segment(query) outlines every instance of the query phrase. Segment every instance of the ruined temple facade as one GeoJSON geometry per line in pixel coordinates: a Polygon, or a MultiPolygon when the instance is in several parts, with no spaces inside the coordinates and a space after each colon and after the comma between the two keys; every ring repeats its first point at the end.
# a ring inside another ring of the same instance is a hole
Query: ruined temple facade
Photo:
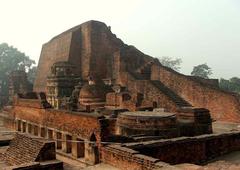
{"type": "Polygon", "coordinates": [[[149,170],[161,168],[169,168],[171,164],[188,163],[201,164],[217,156],[236,150],[240,150],[240,131],[234,131],[223,133],[213,133],[212,123],[213,119],[234,122],[240,122],[240,101],[238,95],[220,90],[216,81],[183,75],[163,66],[157,59],[144,54],[132,46],[128,46],[118,39],[104,23],[96,21],[89,21],[62,33],[43,45],[38,67],[37,76],[35,80],[33,92],[18,91],[13,98],[13,105],[4,108],[0,115],[6,127],[14,129],[18,132],[25,133],[42,138],[55,141],[56,153],[65,156],[70,157],[87,165],[91,165],[103,162],[125,170],[149,170]]]}
{"type": "Polygon", "coordinates": [[[218,120],[231,121],[240,122],[240,102],[239,97],[235,94],[223,91],[219,89],[215,80],[208,80],[181,74],[163,66],[157,59],[144,54],[133,46],[126,45],[118,38],[111,31],[104,23],[96,21],[89,21],[80,25],[70,29],[55,37],[43,45],[41,55],[39,61],[37,76],[34,85],[34,92],[47,92],[48,77],[51,73],[51,67],[58,62],[67,62],[75,67],[73,74],[79,76],[83,82],[87,82],[89,77],[100,79],[109,84],[115,85],[119,85],[126,88],[131,98],[127,101],[125,100],[120,103],[111,103],[124,94],[106,94],[107,105],[118,105],[121,110],[123,106],[130,110],[137,110],[143,107],[160,107],[172,112],[180,112],[181,108],[186,107],[192,107],[205,108],[209,110],[213,119],[218,120]]]}
{"type": "Polygon", "coordinates": [[[73,74],[74,66],[70,64],[67,62],[57,62],[52,65],[50,74],[47,78],[46,86],[47,88],[46,95],[47,93],[47,99],[50,104],[55,108],[59,109],[64,108],[66,108],[66,106],[65,106],[71,95],[75,85],[76,85],[78,81],[79,81],[77,76],[73,74]]]}

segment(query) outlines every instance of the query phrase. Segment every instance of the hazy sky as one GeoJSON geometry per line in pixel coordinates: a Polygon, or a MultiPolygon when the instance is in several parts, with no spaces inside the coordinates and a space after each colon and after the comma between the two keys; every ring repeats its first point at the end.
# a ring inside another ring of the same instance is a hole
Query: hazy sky
{"type": "Polygon", "coordinates": [[[189,75],[194,65],[206,63],[213,69],[214,74],[212,77],[220,77],[229,78],[233,76],[240,76],[240,0],[117,0],[33,0],[0,0],[0,43],[6,42],[24,52],[32,58],[38,61],[40,54],[42,44],[48,41],[54,36],[72,27],[88,20],[97,20],[102,21],[111,26],[113,32],[126,43],[133,45],[143,52],[154,57],[168,56],[182,58],[183,62],[181,72],[189,75]]]}

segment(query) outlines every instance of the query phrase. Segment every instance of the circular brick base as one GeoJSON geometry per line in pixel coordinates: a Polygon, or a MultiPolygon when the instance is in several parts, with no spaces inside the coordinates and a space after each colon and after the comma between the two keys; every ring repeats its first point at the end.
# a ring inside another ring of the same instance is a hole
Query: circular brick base
{"type": "Polygon", "coordinates": [[[138,111],[134,112],[128,112],[120,113],[120,114],[117,119],[117,125],[118,133],[125,136],[141,135],[156,136],[161,136],[164,138],[166,138],[178,136],[178,130],[176,118],[176,115],[172,113],[160,112],[143,112],[138,111]]]}

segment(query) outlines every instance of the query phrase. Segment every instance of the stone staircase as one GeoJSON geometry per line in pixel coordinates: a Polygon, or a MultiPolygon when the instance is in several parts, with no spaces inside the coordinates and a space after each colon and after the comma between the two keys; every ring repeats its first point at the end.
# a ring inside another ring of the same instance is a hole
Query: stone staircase
{"type": "Polygon", "coordinates": [[[164,85],[161,81],[156,80],[152,80],[150,81],[152,85],[153,85],[157,88],[167,96],[173,101],[174,101],[175,104],[180,107],[191,107],[192,105],[186,101],[181,97],[174,92],[169,88],[164,85]]]}
{"type": "Polygon", "coordinates": [[[128,71],[128,72],[136,81],[141,80],[146,80],[150,82],[151,84],[157,88],[172,100],[177,106],[182,107],[191,107],[192,105],[185,100],[169,88],[162,83],[161,81],[157,80],[150,80],[151,71],[151,67],[152,63],[150,61],[149,63],[145,65],[141,68],[139,70],[141,71],[135,72],[128,71]]]}
{"type": "MultiPolygon", "coordinates": [[[[36,137],[24,135],[22,134],[16,134],[15,138],[11,141],[9,147],[6,152],[2,155],[2,160],[9,166],[13,166],[18,165],[35,162],[41,160],[43,156],[41,154],[43,153],[44,147],[45,149],[48,142],[36,137]]],[[[49,159],[56,159],[53,157],[51,158],[51,153],[49,159]]],[[[46,152],[48,152],[47,149],[46,152]]]]}

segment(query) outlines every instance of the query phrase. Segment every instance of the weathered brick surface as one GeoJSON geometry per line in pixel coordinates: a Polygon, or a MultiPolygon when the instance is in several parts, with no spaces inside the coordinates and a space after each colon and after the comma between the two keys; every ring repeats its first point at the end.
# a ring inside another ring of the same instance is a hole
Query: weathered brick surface
{"type": "Polygon", "coordinates": [[[161,162],[162,163],[159,167],[160,163],[157,165],[154,164],[161,161],[160,160],[147,156],[139,154],[139,152],[133,150],[125,147],[117,146],[106,146],[108,147],[104,147],[101,149],[102,155],[102,159],[101,157],[102,162],[107,163],[114,166],[124,170],[151,170],[155,168],[166,166],[168,166],[168,164],[161,162]]]}
{"type": "Polygon", "coordinates": [[[19,165],[27,163],[29,163],[37,161],[54,160],[55,158],[55,147],[54,142],[46,142],[40,139],[36,138],[32,138],[32,137],[20,134],[16,134],[15,138],[11,141],[9,147],[5,153],[4,152],[3,158],[4,162],[9,165],[19,165]]]}
{"type": "Polygon", "coordinates": [[[112,34],[108,27],[104,23],[93,21],[89,21],[73,28],[55,37],[47,43],[43,45],[38,67],[39,68],[34,86],[34,91],[40,92],[46,90],[46,79],[49,72],[52,64],[58,61],[68,61],[73,64],[78,66],[77,69],[78,75],[82,76],[85,81],[89,75],[90,71],[93,77],[105,78],[112,74],[112,69],[113,55],[115,51],[123,45],[122,41],[116,38],[115,34],[112,34]],[[94,67],[94,71],[92,70],[94,67]]]}
{"type": "Polygon", "coordinates": [[[140,80],[133,76],[127,72],[122,72],[121,75],[121,83],[126,86],[127,86],[129,90],[137,93],[138,92],[143,93],[146,98],[145,100],[151,101],[151,105],[153,102],[157,102],[158,106],[159,107],[163,108],[167,111],[176,112],[179,108],[180,107],[191,106],[191,105],[179,96],[176,94],[170,89],[165,86],[160,82],[158,81],[144,80],[140,80]]]}
{"type": "MultiPolygon", "coordinates": [[[[211,118],[207,109],[211,111],[213,117],[219,120],[240,122],[240,101],[237,96],[220,90],[219,89],[215,80],[206,80],[183,75],[161,65],[158,60],[144,54],[134,47],[125,44],[112,33],[110,29],[103,23],[95,21],[89,21],[71,29],[55,37],[43,46],[39,62],[38,71],[34,87],[35,92],[46,92],[46,79],[49,74],[52,64],[61,61],[66,61],[76,66],[75,75],[79,75],[85,82],[90,75],[93,79],[101,79],[110,80],[114,85],[118,84],[126,89],[130,95],[130,99],[115,95],[116,93],[107,96],[108,105],[112,107],[118,106],[118,109],[139,110],[148,108],[159,107],[172,112],[177,113],[178,119],[180,116],[182,122],[187,123],[180,128],[183,131],[193,128],[193,134],[211,133],[211,118]],[[207,108],[194,110],[192,106],[196,107],[207,108]]],[[[165,141],[160,144],[152,143],[142,145],[136,148],[139,152],[132,151],[124,147],[112,146],[103,147],[100,153],[103,161],[119,167],[122,169],[152,169],[156,167],[156,163],[161,160],[173,163],[179,163],[187,161],[197,163],[223,153],[233,150],[239,149],[239,135],[224,135],[219,138],[215,137],[203,138],[183,139],[165,141]],[[138,153],[155,156],[158,160],[138,153]],[[196,157],[191,156],[197,152],[196,157]]],[[[22,98],[15,102],[11,114],[14,118],[34,123],[40,126],[52,128],[61,131],[67,132],[80,138],[89,140],[92,136],[96,137],[97,142],[102,141],[110,135],[115,133],[116,124],[115,120],[109,121],[98,114],[93,113],[64,111],[51,109],[44,104],[42,98],[22,98]]],[[[132,121],[127,121],[128,126],[132,121]]]]}
{"type": "MultiPolygon", "coordinates": [[[[207,80],[199,78],[186,76],[170,70],[160,65],[157,60],[143,53],[132,46],[128,46],[118,39],[104,23],[96,21],[89,21],[64,32],[55,37],[47,43],[43,45],[38,67],[38,71],[34,87],[34,91],[39,92],[46,92],[46,79],[49,74],[52,64],[58,61],[66,61],[77,66],[76,74],[81,76],[85,81],[90,74],[92,77],[96,77],[100,79],[110,79],[122,85],[128,85],[129,89],[134,89],[138,91],[147,90],[149,94],[146,97],[150,99],[151,102],[157,100],[158,105],[171,111],[177,109],[175,108],[190,104],[196,107],[203,107],[209,109],[214,118],[220,120],[240,122],[240,103],[239,98],[235,95],[219,90],[216,80],[207,80]],[[143,82],[135,80],[151,80],[149,79],[161,81],[161,83],[152,82],[148,82],[143,86],[143,82]],[[131,83],[130,76],[120,76],[125,71],[135,78],[131,83]]],[[[133,103],[127,103],[124,105],[130,109],[134,110],[133,103]]]]}
{"type": "Polygon", "coordinates": [[[172,164],[187,163],[191,163],[200,164],[221,155],[234,151],[240,150],[240,132],[229,132],[227,133],[219,134],[215,134],[205,135],[193,137],[185,137],[170,139],[155,141],[144,142],[140,144],[142,145],[136,144],[132,144],[128,145],[128,147],[140,152],[142,154],[151,156],[165,162],[172,164]]]}
{"type": "Polygon", "coordinates": [[[152,66],[152,80],[161,80],[164,84],[186,100],[196,107],[201,107],[209,109],[213,118],[219,120],[225,121],[240,122],[240,97],[236,94],[231,93],[223,91],[216,87],[217,86],[207,84],[192,78],[188,76],[183,75],[165,67],[161,66],[152,66]]]}
{"type": "Polygon", "coordinates": [[[101,158],[102,162],[107,163],[124,170],[145,170],[156,169],[160,168],[165,169],[169,168],[171,169],[178,168],[169,165],[168,163],[172,164],[187,163],[193,163],[200,164],[208,160],[227,153],[230,152],[235,151],[240,149],[240,132],[228,132],[230,133],[221,134],[205,135],[197,137],[186,137],[171,139],[150,141],[137,143],[131,143],[123,145],[109,145],[101,148],[102,157],[101,158]]]}
{"type": "Polygon", "coordinates": [[[37,78],[34,85],[34,91],[36,91],[41,92],[47,90],[45,89],[46,83],[46,79],[52,65],[53,64],[58,61],[67,61],[69,56],[70,46],[70,45],[72,34],[71,32],[63,34],[61,37],[57,37],[53,39],[48,43],[43,45],[42,48],[41,56],[39,60],[37,76],[37,78]]]}
{"type": "Polygon", "coordinates": [[[43,117],[43,122],[39,123],[45,126],[50,127],[71,133],[81,137],[84,139],[90,139],[91,135],[95,134],[98,140],[100,140],[102,131],[101,126],[99,119],[103,118],[102,117],[96,114],[97,115],[86,113],[77,113],[64,111],[54,110],[46,110],[46,111],[43,117]]]}
{"type": "Polygon", "coordinates": [[[16,106],[14,111],[17,119],[26,120],[30,122],[38,124],[40,126],[44,126],[62,131],[65,131],[79,136],[83,138],[84,139],[89,139],[92,134],[95,134],[99,140],[101,134],[101,130],[99,121],[98,120],[102,117],[100,117],[96,115],[92,115],[87,113],[76,113],[72,112],[49,109],[40,109],[30,108],[26,107],[16,106]]]}
{"type": "Polygon", "coordinates": [[[179,134],[178,127],[176,119],[176,115],[171,113],[150,112],[144,111],[145,112],[138,111],[140,112],[129,112],[121,113],[118,117],[117,124],[119,133],[122,135],[126,136],[137,135],[143,135],[141,134],[152,136],[163,136],[161,137],[166,138],[177,137],[179,134]]]}
{"type": "Polygon", "coordinates": [[[8,108],[9,107],[4,107],[4,108],[2,111],[1,109],[0,116],[3,121],[4,128],[5,127],[11,129],[15,129],[15,118],[11,111],[12,107],[8,108]]]}

